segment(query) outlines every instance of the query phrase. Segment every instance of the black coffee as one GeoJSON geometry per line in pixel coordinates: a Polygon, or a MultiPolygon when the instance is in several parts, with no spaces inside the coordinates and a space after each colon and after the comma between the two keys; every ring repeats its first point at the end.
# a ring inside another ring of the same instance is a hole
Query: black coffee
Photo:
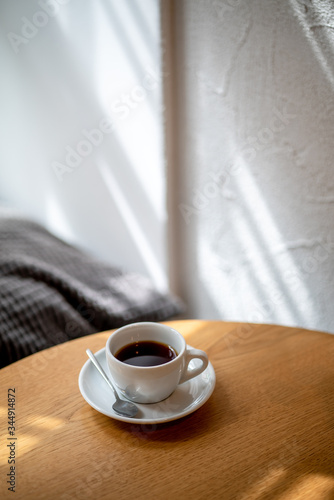
{"type": "Polygon", "coordinates": [[[120,349],[115,355],[116,358],[124,363],[136,366],[145,366],[143,367],[160,365],[168,362],[176,358],[177,354],[175,350],[170,346],[159,342],[151,341],[140,341],[136,343],[129,344],[120,349]]]}

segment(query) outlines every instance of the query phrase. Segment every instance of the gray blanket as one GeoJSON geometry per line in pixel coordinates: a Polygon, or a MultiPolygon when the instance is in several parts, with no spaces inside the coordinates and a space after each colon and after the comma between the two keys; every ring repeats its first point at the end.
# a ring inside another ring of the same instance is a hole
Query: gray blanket
{"type": "Polygon", "coordinates": [[[118,269],[100,262],[87,254],[57,238],[35,222],[15,217],[1,217],[0,222],[0,368],[30,354],[65,341],[96,332],[114,328],[137,321],[160,321],[168,319],[182,311],[181,301],[169,294],[159,293],[145,277],[118,269]]]}

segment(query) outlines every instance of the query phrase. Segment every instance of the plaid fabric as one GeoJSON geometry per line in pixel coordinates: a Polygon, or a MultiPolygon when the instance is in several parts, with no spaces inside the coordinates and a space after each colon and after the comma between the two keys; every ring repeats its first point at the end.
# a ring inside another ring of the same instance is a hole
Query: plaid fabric
{"type": "Polygon", "coordinates": [[[35,222],[15,217],[0,217],[0,368],[32,353],[66,341],[96,332],[119,327],[126,324],[138,321],[163,321],[181,312],[182,306],[179,300],[169,294],[159,293],[145,277],[108,266],[57,238],[35,222]]]}

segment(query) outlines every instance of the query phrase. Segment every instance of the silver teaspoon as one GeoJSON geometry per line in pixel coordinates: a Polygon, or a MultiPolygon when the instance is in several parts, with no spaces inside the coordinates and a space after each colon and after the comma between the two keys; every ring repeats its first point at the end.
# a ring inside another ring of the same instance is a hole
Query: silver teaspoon
{"type": "Polygon", "coordinates": [[[115,403],[113,404],[113,408],[116,413],[123,416],[130,417],[134,417],[138,412],[138,407],[134,404],[128,401],[126,401],[120,398],[116,390],[100,364],[92,352],[87,348],[86,352],[88,356],[94,365],[112,390],[116,399],[115,403]]]}

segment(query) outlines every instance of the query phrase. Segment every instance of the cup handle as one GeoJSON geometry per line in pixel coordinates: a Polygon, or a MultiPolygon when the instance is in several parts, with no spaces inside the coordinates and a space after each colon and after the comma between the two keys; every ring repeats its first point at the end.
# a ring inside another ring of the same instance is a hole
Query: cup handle
{"type": "Polygon", "coordinates": [[[206,353],[200,350],[192,348],[187,348],[185,355],[185,367],[183,373],[179,382],[181,384],[195,377],[201,373],[207,368],[208,364],[208,357],[206,353]],[[195,368],[191,369],[189,368],[189,364],[192,359],[199,359],[203,362],[201,365],[195,368]]]}

